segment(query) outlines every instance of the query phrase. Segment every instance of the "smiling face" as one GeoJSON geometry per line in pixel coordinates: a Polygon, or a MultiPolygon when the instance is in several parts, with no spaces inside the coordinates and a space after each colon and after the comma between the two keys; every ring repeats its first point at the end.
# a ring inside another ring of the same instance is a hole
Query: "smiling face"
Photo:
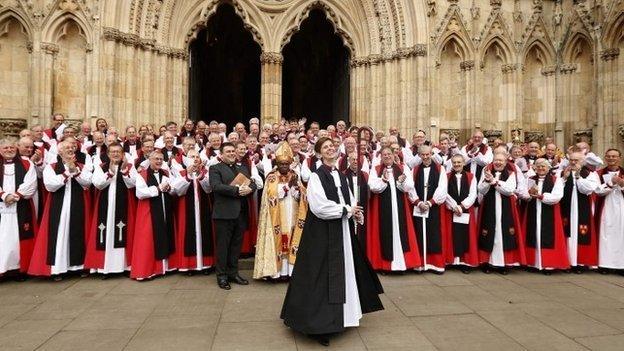
{"type": "Polygon", "coordinates": [[[322,143],[320,150],[320,153],[323,160],[327,162],[334,162],[337,156],[336,149],[332,141],[333,140],[327,140],[322,143]]]}
{"type": "Polygon", "coordinates": [[[4,141],[0,146],[0,154],[5,160],[9,160],[14,158],[15,157],[17,153],[17,149],[15,143],[10,141],[4,141]]]}
{"type": "Polygon", "coordinates": [[[507,161],[507,157],[505,154],[501,153],[496,153],[494,156],[493,162],[493,166],[496,171],[503,171],[506,165],[507,161]]]}
{"type": "Polygon", "coordinates": [[[381,152],[381,156],[382,162],[385,166],[391,166],[394,162],[394,154],[391,148],[383,148],[381,152]]]}
{"type": "Polygon", "coordinates": [[[154,170],[160,170],[162,167],[164,160],[163,155],[161,152],[155,151],[150,154],[149,160],[150,162],[150,167],[154,170]]]}
{"type": "Polygon", "coordinates": [[[108,155],[112,163],[119,164],[122,160],[124,155],[123,148],[119,145],[112,145],[108,150],[108,155]]]}
{"type": "Polygon", "coordinates": [[[536,174],[541,177],[547,175],[550,169],[550,166],[547,160],[543,159],[538,159],[534,164],[534,169],[536,174]]]}
{"type": "Polygon", "coordinates": [[[236,148],[232,145],[225,145],[223,148],[221,155],[222,160],[227,164],[233,164],[236,160],[236,148]]]}
{"type": "Polygon", "coordinates": [[[462,172],[465,165],[465,161],[462,155],[457,155],[452,158],[452,167],[455,172],[462,172]]]}
{"type": "Polygon", "coordinates": [[[432,160],[431,155],[432,157],[431,148],[427,146],[421,146],[419,149],[419,155],[422,160],[422,163],[427,166],[431,164],[432,160]]]}
{"type": "Polygon", "coordinates": [[[609,168],[614,169],[620,166],[621,160],[621,153],[617,150],[608,150],[605,155],[605,159],[606,163],[609,168]]]}

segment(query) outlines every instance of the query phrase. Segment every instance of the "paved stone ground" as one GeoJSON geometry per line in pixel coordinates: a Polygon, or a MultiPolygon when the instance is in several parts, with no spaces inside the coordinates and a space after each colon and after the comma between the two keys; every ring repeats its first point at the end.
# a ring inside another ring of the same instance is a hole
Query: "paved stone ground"
{"type": "MultiPolygon", "coordinates": [[[[320,349],[319,345],[287,329],[278,318],[286,285],[254,282],[248,287],[234,286],[228,293],[217,288],[214,275],[189,277],[176,274],[149,282],[139,283],[123,277],[101,280],[96,277],[70,278],[58,283],[33,279],[24,283],[0,282],[0,349],[27,350],[291,350],[320,349]]],[[[428,274],[421,275],[381,276],[387,294],[382,296],[386,311],[366,315],[359,329],[351,329],[332,340],[331,348],[338,350],[523,350],[624,350],[624,277],[591,273],[580,275],[560,273],[549,276],[515,270],[507,276],[474,272],[468,276],[454,270],[440,276],[428,274]]],[[[251,271],[244,271],[243,275],[250,277],[251,271]]]]}

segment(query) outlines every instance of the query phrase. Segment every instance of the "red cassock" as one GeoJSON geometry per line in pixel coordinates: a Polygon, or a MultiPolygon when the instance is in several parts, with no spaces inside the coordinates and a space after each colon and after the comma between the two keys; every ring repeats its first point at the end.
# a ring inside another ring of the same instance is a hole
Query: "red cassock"
{"type": "MultiPolygon", "coordinates": [[[[248,225],[246,230],[244,230],[241,248],[241,255],[245,256],[254,255],[255,249],[257,239],[258,223],[258,200],[254,199],[256,195],[253,193],[247,196],[248,212],[248,225]]],[[[249,170],[251,175],[251,167],[255,167],[250,159],[246,159],[246,162],[242,164],[246,166],[249,170]]]]}
{"type": "MultiPolygon", "coordinates": [[[[447,206],[443,206],[445,212],[446,228],[448,228],[448,235],[446,243],[446,258],[447,264],[454,264],[455,257],[459,257],[460,262],[472,266],[477,266],[479,262],[477,239],[477,217],[475,213],[475,207],[471,205],[468,209],[464,209],[464,213],[469,213],[469,224],[453,223],[454,212],[449,210],[447,206]],[[455,238],[462,235],[462,239],[455,240],[455,238]],[[461,246],[463,253],[458,253],[461,246]],[[453,232],[455,228],[459,233],[453,232]]],[[[452,197],[459,204],[467,197],[470,190],[470,186],[474,179],[474,175],[470,172],[464,171],[462,174],[460,192],[456,191],[456,177],[454,172],[448,173],[448,195],[452,197]]]]}
{"type": "MultiPolygon", "coordinates": [[[[99,232],[99,212],[101,201],[107,201],[106,196],[103,196],[103,192],[109,192],[109,186],[102,190],[94,189],[93,213],[89,231],[87,235],[86,247],[85,266],[86,269],[104,269],[106,249],[97,244],[97,240],[99,232]]],[[[135,216],[137,204],[136,194],[133,188],[129,189],[124,186],[126,193],[126,205],[122,207],[127,211],[126,224],[127,222],[126,237],[124,238],[126,262],[130,265],[132,261],[133,238],[135,229],[135,216]]],[[[122,190],[117,189],[118,195],[122,190]]],[[[119,187],[123,181],[117,183],[119,187]]],[[[103,220],[107,219],[105,213],[103,220]]],[[[108,206],[106,203],[101,206],[108,206]]],[[[121,177],[120,173],[117,177],[121,177]]]]}
{"type": "MultiPolygon", "coordinates": [[[[86,234],[90,226],[90,220],[91,198],[89,189],[83,189],[74,178],[66,178],[66,184],[55,192],[46,192],[46,197],[40,225],[35,239],[35,243],[31,260],[28,271],[28,275],[41,276],[50,276],[52,264],[50,264],[54,261],[55,249],[51,241],[56,239],[58,228],[58,220],[61,210],[65,191],[65,187],[72,186],[71,223],[77,218],[81,225],[77,227],[71,224],[69,230],[69,252],[70,266],[76,266],[84,264],[86,234]],[[51,222],[57,223],[55,227],[51,229],[51,222]],[[83,203],[74,203],[77,200],[83,203]],[[80,191],[78,195],[73,192],[80,191]]],[[[54,170],[57,175],[65,173],[65,169],[63,164],[59,162],[48,165],[54,170]]],[[[78,163],[77,167],[83,170],[84,164],[78,163]]]]}
{"type": "MultiPolygon", "coordinates": [[[[502,231],[504,258],[505,265],[517,264],[526,265],[525,245],[524,234],[522,225],[517,206],[517,199],[515,195],[505,196],[501,194],[502,222],[502,231]]],[[[479,263],[489,263],[495,234],[496,216],[495,196],[496,190],[492,185],[488,192],[484,196],[478,212],[479,221],[478,229],[479,263]]],[[[515,177],[515,171],[508,166],[500,175],[500,181],[506,181],[511,177],[515,177]]],[[[486,167],[494,174],[495,173],[492,163],[486,167]]]]}
{"type": "MultiPolygon", "coordinates": [[[[378,194],[371,191],[367,214],[366,229],[366,252],[373,269],[378,270],[390,271],[392,260],[391,254],[393,229],[392,231],[392,208],[390,188],[386,188],[383,192],[378,194]],[[385,241],[386,251],[386,255],[383,254],[383,241],[385,241]],[[385,221],[382,216],[388,217],[385,221]]],[[[399,214],[399,229],[406,237],[409,249],[403,251],[405,263],[407,269],[419,267],[422,263],[418,249],[418,245],[413,223],[410,203],[407,194],[396,190],[399,212],[402,206],[403,215],[399,214]]],[[[393,174],[396,180],[403,172],[403,166],[397,165],[393,165],[393,174]]],[[[383,165],[378,165],[374,170],[380,178],[383,171],[383,165]]]]}
{"type": "MultiPolygon", "coordinates": [[[[541,207],[540,248],[539,253],[541,257],[541,264],[542,268],[551,269],[566,269],[570,268],[567,251],[566,239],[563,228],[563,223],[559,203],[552,205],[548,205],[542,202],[541,207]]],[[[537,257],[538,251],[536,247],[536,223],[537,217],[536,200],[532,199],[526,206],[526,212],[524,216],[524,231],[526,239],[526,264],[533,267],[537,267],[537,257]]],[[[547,175],[542,186],[542,193],[548,193],[552,191],[556,178],[551,175],[547,175]]],[[[537,184],[537,177],[531,177],[532,178],[537,184]]]]}
{"type": "MultiPolygon", "coordinates": [[[[35,236],[38,230],[38,225],[34,202],[32,199],[25,199],[21,198],[17,205],[17,215],[19,228],[20,264],[20,272],[26,273],[30,263],[35,241],[35,236]]],[[[30,170],[31,164],[28,160],[25,160],[18,156],[14,159],[15,169],[15,189],[17,190],[22,183],[27,172],[30,170]]],[[[4,175],[4,161],[0,156],[0,188],[4,175]]]]}
{"type": "MultiPolygon", "coordinates": [[[[215,264],[214,250],[215,246],[214,227],[213,222],[211,218],[212,206],[209,195],[202,188],[200,184],[193,184],[201,181],[197,179],[189,179],[190,184],[185,194],[179,197],[175,200],[177,204],[176,209],[175,226],[176,249],[170,260],[170,267],[174,267],[182,271],[201,269],[205,267],[209,267],[215,264]],[[202,253],[202,267],[198,267],[195,222],[195,210],[194,205],[199,202],[199,212],[201,229],[202,253]],[[201,198],[197,202],[195,198],[194,186],[197,186],[201,198]]],[[[181,170],[180,177],[187,177],[187,170],[181,170]]]]}
{"type": "MultiPolygon", "coordinates": [[[[172,214],[170,195],[165,195],[163,214],[152,214],[152,204],[158,205],[159,201],[152,201],[153,198],[139,199],[137,203],[135,231],[133,236],[131,270],[130,278],[139,280],[151,278],[156,275],[161,275],[165,273],[165,269],[170,267],[164,267],[164,259],[168,260],[175,250],[173,223],[174,219],[173,216],[168,217],[166,223],[164,219],[164,213],[168,214],[172,214]],[[154,220],[160,216],[163,223],[156,229],[153,224],[154,220]]],[[[154,172],[149,168],[138,173],[147,187],[159,185],[155,181],[154,172]]],[[[159,170],[160,180],[169,175],[168,171],[159,170]]],[[[137,194],[139,191],[139,183],[141,180],[137,179],[137,194]]],[[[162,201],[161,198],[162,194],[159,191],[158,199],[162,201]]]]}

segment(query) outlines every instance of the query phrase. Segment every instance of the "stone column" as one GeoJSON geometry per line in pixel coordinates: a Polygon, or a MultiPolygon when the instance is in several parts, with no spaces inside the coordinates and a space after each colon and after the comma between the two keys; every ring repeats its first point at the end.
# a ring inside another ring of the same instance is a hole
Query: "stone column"
{"type": "Polygon", "coordinates": [[[51,43],[41,43],[41,80],[39,90],[39,112],[40,120],[45,125],[53,112],[54,84],[54,60],[59,51],[58,45],[51,43]]]}
{"type": "Polygon", "coordinates": [[[283,57],[281,53],[271,52],[263,52],[260,57],[261,67],[261,117],[262,123],[271,123],[278,122],[282,116],[281,114],[282,72],[283,57]]]}
{"type": "MultiPolygon", "coordinates": [[[[475,87],[475,73],[474,69],[475,65],[475,60],[468,60],[460,62],[460,68],[463,73],[464,71],[465,78],[464,113],[461,117],[461,128],[463,132],[463,137],[467,138],[472,135],[473,132],[476,127],[480,127],[480,121],[477,117],[475,111],[476,92],[475,87]]],[[[459,141],[463,143],[463,140],[459,141]]]]}
{"type": "Polygon", "coordinates": [[[599,118],[598,130],[596,134],[603,137],[593,139],[597,142],[596,151],[601,153],[609,148],[621,146],[620,136],[619,131],[624,121],[620,115],[617,87],[618,75],[618,58],[620,54],[619,48],[604,49],[600,54],[601,63],[599,67],[599,72],[598,74],[602,91],[597,93],[602,95],[603,114],[603,118],[599,118]]]}

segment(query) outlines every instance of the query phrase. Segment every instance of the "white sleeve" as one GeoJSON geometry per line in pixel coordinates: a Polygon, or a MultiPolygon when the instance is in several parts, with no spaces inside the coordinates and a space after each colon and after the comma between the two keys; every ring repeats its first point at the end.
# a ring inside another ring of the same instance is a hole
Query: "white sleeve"
{"type": "Polygon", "coordinates": [[[312,172],[311,171],[308,165],[308,163],[307,159],[302,162],[301,171],[301,178],[303,182],[307,182],[310,180],[312,172]]]}
{"type": "Polygon", "coordinates": [[[150,186],[148,187],[145,181],[141,175],[139,174],[136,178],[136,195],[138,199],[145,199],[159,196],[159,189],[155,186],[150,186]]]}
{"type": "Polygon", "coordinates": [[[377,174],[376,170],[373,170],[369,175],[368,181],[368,185],[371,191],[375,193],[380,193],[384,191],[388,186],[388,183],[384,182],[377,174]]]}
{"type": "Polygon", "coordinates": [[[416,155],[412,155],[412,156],[409,161],[409,164],[407,160],[406,163],[410,169],[412,169],[421,164],[422,164],[422,160],[420,156],[417,153],[416,155]]]}
{"type": "Polygon", "coordinates": [[[516,178],[515,174],[511,175],[510,175],[506,181],[498,181],[498,186],[497,184],[496,188],[501,194],[505,196],[509,196],[513,195],[516,189],[517,181],[516,183],[516,178]]]}
{"type": "Polygon", "coordinates": [[[493,155],[492,148],[488,147],[485,154],[478,153],[474,158],[474,160],[478,165],[482,166],[486,166],[492,162],[493,160],[493,155]]]}
{"type": "Polygon", "coordinates": [[[397,186],[401,191],[405,193],[409,193],[413,188],[414,190],[414,181],[411,172],[408,167],[404,167],[403,170],[403,175],[405,175],[405,180],[402,184],[397,184],[397,186]]]}
{"type": "Polygon", "coordinates": [[[75,178],[78,183],[85,189],[88,189],[91,185],[92,172],[90,166],[85,165],[81,170],[79,175],[75,178]]]}
{"type": "Polygon", "coordinates": [[[260,177],[259,173],[256,167],[252,166],[251,169],[251,177],[254,181],[258,190],[262,189],[264,184],[263,181],[262,177],[260,177]]]}
{"type": "Polygon", "coordinates": [[[554,184],[552,191],[548,193],[542,193],[543,198],[541,200],[544,204],[551,205],[553,205],[559,202],[563,197],[563,191],[564,187],[562,179],[557,177],[554,184]]]}
{"type": "Polygon", "coordinates": [[[576,180],[576,184],[577,188],[582,194],[589,195],[593,193],[600,185],[600,180],[598,175],[596,172],[592,172],[585,178],[580,178],[576,180]]]}
{"type": "Polygon", "coordinates": [[[45,167],[43,174],[43,180],[45,188],[49,192],[54,192],[58,190],[62,187],[66,185],[67,178],[66,175],[61,174],[57,174],[54,170],[51,165],[45,167]]]}
{"type": "Polygon", "coordinates": [[[473,178],[470,184],[470,188],[468,196],[461,202],[461,204],[464,208],[468,208],[472,206],[475,202],[477,198],[477,184],[476,177],[473,177],[473,178]]]}
{"type": "Polygon", "coordinates": [[[17,188],[16,192],[20,194],[22,198],[29,199],[34,195],[37,189],[37,172],[33,163],[29,161],[30,162],[30,166],[24,177],[23,181],[17,188]]]}
{"type": "Polygon", "coordinates": [[[482,172],[481,177],[478,184],[478,192],[483,195],[487,194],[490,188],[490,183],[485,180],[484,172],[482,172]]]}
{"type": "Polygon", "coordinates": [[[327,199],[326,195],[319,178],[317,174],[313,173],[310,177],[307,190],[307,197],[309,208],[316,216],[324,220],[338,219],[343,217],[343,214],[347,206],[342,205],[331,200],[327,199]]]}
{"type": "Polygon", "coordinates": [[[176,176],[171,178],[171,186],[174,190],[176,195],[181,196],[185,195],[187,192],[190,186],[192,181],[186,180],[188,179],[184,176],[180,175],[176,176]]]}
{"type": "Polygon", "coordinates": [[[108,172],[104,173],[100,165],[95,165],[92,177],[92,182],[94,186],[95,187],[100,190],[101,190],[110,185],[112,181],[112,177],[109,177],[108,172]]]}
{"type": "Polygon", "coordinates": [[[436,188],[432,197],[432,199],[435,203],[436,204],[440,205],[444,203],[446,199],[447,193],[447,180],[448,178],[446,174],[441,167],[439,176],[438,185],[436,188]]]}

